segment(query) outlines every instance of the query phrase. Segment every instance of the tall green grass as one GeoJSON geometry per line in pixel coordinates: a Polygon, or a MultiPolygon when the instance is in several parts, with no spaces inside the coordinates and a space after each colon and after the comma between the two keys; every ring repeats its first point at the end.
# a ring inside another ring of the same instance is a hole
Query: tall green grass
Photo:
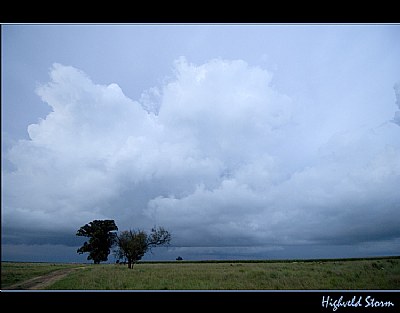
{"type": "Polygon", "coordinates": [[[58,290],[209,290],[396,290],[400,289],[400,258],[392,258],[388,259],[379,259],[328,261],[299,261],[252,263],[241,262],[221,263],[192,263],[182,262],[160,263],[137,263],[131,271],[126,266],[113,264],[95,265],[89,265],[86,269],[72,273],[48,288],[58,290]]]}
{"type": "Polygon", "coordinates": [[[41,276],[60,269],[72,267],[76,267],[76,264],[69,264],[47,263],[34,263],[12,262],[1,262],[1,287],[4,288],[30,279],[36,277],[41,276]]]}

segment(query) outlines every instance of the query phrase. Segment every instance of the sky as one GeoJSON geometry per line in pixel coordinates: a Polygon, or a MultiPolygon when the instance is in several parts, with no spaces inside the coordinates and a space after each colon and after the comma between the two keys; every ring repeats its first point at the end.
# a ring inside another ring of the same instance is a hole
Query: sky
{"type": "MultiPolygon", "coordinates": [[[[8,24],[2,25],[1,188],[2,261],[86,262],[87,254],[79,255],[76,251],[86,239],[74,235],[80,227],[96,219],[114,219],[120,231],[139,228],[149,232],[153,226],[164,226],[172,235],[171,246],[157,248],[145,255],[144,260],[175,260],[179,255],[185,260],[341,258],[400,255],[400,69],[400,25],[391,24],[8,24]]],[[[108,261],[116,261],[111,253],[108,261]]]]}

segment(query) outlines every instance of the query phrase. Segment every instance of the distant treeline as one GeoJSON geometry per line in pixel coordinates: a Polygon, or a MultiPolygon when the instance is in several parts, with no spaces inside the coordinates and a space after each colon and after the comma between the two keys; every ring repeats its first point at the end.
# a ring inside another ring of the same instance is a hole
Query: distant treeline
{"type": "Polygon", "coordinates": [[[182,260],[178,261],[174,260],[162,261],[144,261],[142,260],[137,263],[144,264],[148,264],[171,263],[292,263],[299,262],[297,263],[304,262],[331,262],[350,261],[373,260],[398,259],[400,259],[400,256],[381,256],[379,257],[375,257],[353,258],[342,258],[320,259],[279,259],[275,260],[269,259],[244,260],[182,260]]]}
{"type": "MultiPolygon", "coordinates": [[[[332,262],[349,261],[372,260],[399,259],[400,259],[400,256],[378,256],[380,257],[346,258],[315,259],[264,259],[246,260],[247,259],[238,260],[178,260],[150,261],[142,260],[137,263],[139,264],[149,264],[172,263],[292,263],[299,262],[297,263],[306,262],[332,262]]],[[[16,261],[2,260],[1,263],[21,263],[54,264],[92,264],[89,262],[63,262],[59,261],[55,262],[39,261],[16,261]]],[[[108,262],[108,264],[112,264],[115,262],[108,262]]]]}

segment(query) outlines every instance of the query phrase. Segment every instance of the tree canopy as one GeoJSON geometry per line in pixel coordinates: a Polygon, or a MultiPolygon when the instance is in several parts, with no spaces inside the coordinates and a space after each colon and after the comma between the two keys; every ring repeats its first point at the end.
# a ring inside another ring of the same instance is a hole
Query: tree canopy
{"type": "Polygon", "coordinates": [[[128,264],[128,268],[132,268],[133,264],[137,263],[151,248],[162,245],[169,245],[171,238],[171,234],[166,230],[162,227],[153,227],[150,234],[148,234],[142,230],[134,230],[124,231],[116,237],[117,242],[117,246],[116,255],[119,259],[123,259],[127,260],[128,264]]]}
{"type": "Polygon", "coordinates": [[[118,230],[114,220],[95,220],[84,225],[77,231],[76,235],[79,236],[89,237],[89,241],[84,243],[85,244],[76,251],[80,254],[89,253],[87,260],[93,260],[96,265],[103,261],[107,261],[109,253],[111,248],[115,242],[117,234],[114,232],[118,230]]]}

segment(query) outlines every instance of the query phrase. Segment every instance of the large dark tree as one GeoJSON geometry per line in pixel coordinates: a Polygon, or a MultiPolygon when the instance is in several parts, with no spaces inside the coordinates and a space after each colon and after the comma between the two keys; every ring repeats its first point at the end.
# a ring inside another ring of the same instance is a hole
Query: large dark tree
{"type": "Polygon", "coordinates": [[[108,256],[110,252],[111,247],[116,243],[116,234],[117,233],[113,232],[118,230],[118,228],[113,220],[95,220],[83,226],[77,231],[76,236],[82,236],[89,237],[89,241],[84,243],[85,244],[76,251],[80,254],[89,253],[88,260],[93,260],[95,264],[99,264],[100,262],[108,260],[108,256]]]}
{"type": "Polygon", "coordinates": [[[147,252],[152,248],[156,246],[163,245],[168,245],[171,239],[171,235],[168,231],[161,227],[158,228],[154,227],[149,235],[145,231],[141,230],[133,230],[125,231],[121,232],[121,234],[117,236],[117,245],[116,256],[120,259],[125,259],[128,264],[128,268],[132,268],[133,264],[137,263],[144,255],[147,252]]]}

